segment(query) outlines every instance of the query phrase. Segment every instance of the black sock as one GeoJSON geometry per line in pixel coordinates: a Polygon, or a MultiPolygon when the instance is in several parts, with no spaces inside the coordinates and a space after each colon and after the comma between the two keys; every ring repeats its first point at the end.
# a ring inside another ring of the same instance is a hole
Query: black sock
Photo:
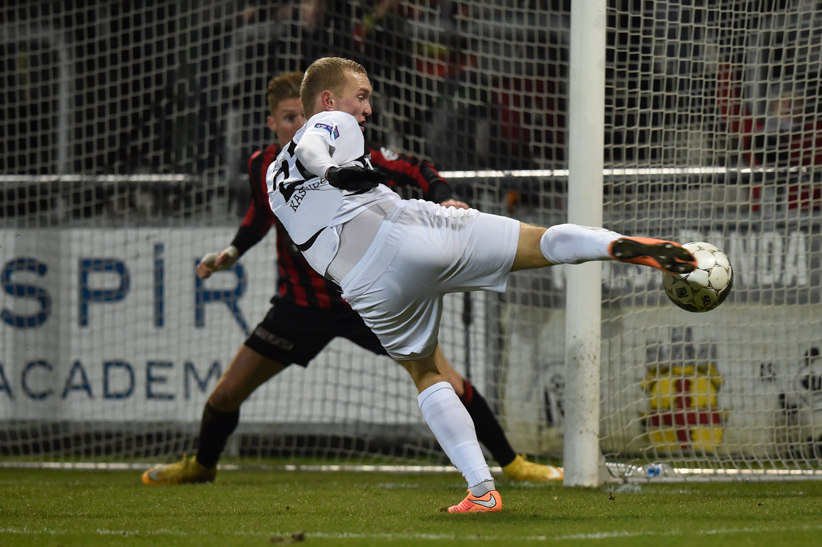
{"type": "Polygon", "coordinates": [[[468,381],[464,379],[464,393],[460,399],[466,408],[474,423],[478,440],[489,450],[496,461],[503,467],[513,462],[517,454],[509,443],[501,427],[486,401],[481,395],[468,381]]]}
{"type": "Polygon", "coordinates": [[[206,404],[203,413],[199,438],[198,451],[196,457],[198,462],[205,467],[212,467],[216,465],[225,446],[228,438],[236,428],[239,420],[239,410],[232,412],[222,412],[206,404]]]}

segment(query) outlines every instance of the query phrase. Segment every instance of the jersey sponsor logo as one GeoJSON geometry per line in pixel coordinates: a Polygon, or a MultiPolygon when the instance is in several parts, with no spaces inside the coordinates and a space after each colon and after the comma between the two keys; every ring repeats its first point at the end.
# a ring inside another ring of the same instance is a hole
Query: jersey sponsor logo
{"type": "Polygon", "coordinates": [[[324,123],[316,123],[314,127],[324,129],[329,132],[329,134],[335,138],[339,138],[339,131],[336,125],[332,126],[324,123]]]}
{"type": "Polygon", "coordinates": [[[493,493],[489,493],[490,498],[488,500],[478,499],[470,499],[471,503],[482,506],[488,508],[494,508],[497,504],[497,500],[493,493]]]}
{"type": "Polygon", "coordinates": [[[390,161],[394,161],[399,159],[399,154],[385,147],[381,147],[380,150],[381,154],[383,155],[385,159],[390,161]]]}

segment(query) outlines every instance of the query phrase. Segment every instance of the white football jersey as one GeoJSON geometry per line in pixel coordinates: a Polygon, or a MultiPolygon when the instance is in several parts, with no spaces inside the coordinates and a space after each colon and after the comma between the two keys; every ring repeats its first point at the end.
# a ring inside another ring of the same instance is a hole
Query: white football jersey
{"type": "Polygon", "coordinates": [[[324,275],[328,265],[336,254],[339,247],[339,237],[340,227],[363,211],[383,201],[398,201],[400,197],[383,184],[363,193],[342,190],[330,185],[327,180],[308,171],[297,156],[296,149],[302,138],[307,135],[319,135],[328,143],[332,161],[341,167],[352,166],[371,168],[370,153],[365,143],[360,126],[352,115],[337,111],[326,111],[312,116],[282,151],[268,169],[266,179],[270,207],[311,266],[318,272],[324,275]]]}

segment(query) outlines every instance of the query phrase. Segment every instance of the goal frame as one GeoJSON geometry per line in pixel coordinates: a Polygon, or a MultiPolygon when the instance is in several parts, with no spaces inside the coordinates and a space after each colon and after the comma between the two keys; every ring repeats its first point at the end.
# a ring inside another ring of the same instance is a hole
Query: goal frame
{"type": "MultiPolygon", "coordinates": [[[[601,227],[602,222],[605,98],[606,0],[580,0],[572,3],[571,20],[570,55],[568,222],[576,224],[601,227]]],[[[597,486],[599,482],[599,402],[601,306],[601,267],[598,261],[580,265],[568,281],[566,291],[566,391],[568,403],[565,412],[564,458],[565,472],[563,483],[567,486],[597,486]]]]}

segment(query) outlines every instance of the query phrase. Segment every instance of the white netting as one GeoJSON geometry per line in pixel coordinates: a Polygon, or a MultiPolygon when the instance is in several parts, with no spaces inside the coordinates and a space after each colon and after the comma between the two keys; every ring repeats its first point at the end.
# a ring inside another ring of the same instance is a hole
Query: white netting
{"type": "MultiPolygon", "coordinates": [[[[817,153],[817,101],[822,23],[813,2],[753,3],[726,2],[709,8],[658,2],[651,11],[631,17],[617,6],[610,11],[614,22],[614,73],[623,71],[634,85],[619,86],[619,77],[608,83],[616,113],[620,97],[636,117],[634,127],[613,122],[613,136],[645,132],[646,136],[635,140],[633,167],[701,167],[692,174],[627,177],[606,189],[605,222],[621,232],[651,234],[683,241],[709,241],[724,249],[734,262],[736,276],[732,299],[709,314],[693,314],[658,305],[641,291],[625,296],[619,291],[637,275],[629,268],[611,268],[609,305],[604,321],[603,448],[616,454],[642,453],[649,460],[705,468],[812,468],[820,434],[813,385],[818,366],[811,356],[820,343],[817,304],[819,300],[819,177],[814,168],[817,153]]],[[[649,287],[656,292],[658,279],[649,287]]]]}
{"type": "MultiPolygon", "coordinates": [[[[353,57],[369,68],[375,90],[370,140],[434,160],[463,198],[485,210],[548,226],[566,219],[569,2],[418,2],[234,2],[93,4],[80,8],[58,3],[11,4],[0,9],[0,116],[0,263],[4,292],[0,297],[0,451],[32,459],[145,456],[190,450],[203,402],[239,344],[264,313],[273,289],[273,236],[242,259],[242,268],[201,286],[193,278],[194,260],[229,243],[248,200],[243,164],[251,152],[270,143],[263,92],[272,74],[303,67],[325,53],[353,57]]],[[[610,1],[607,12],[605,225],[622,233],[714,242],[730,256],[737,274],[732,296],[710,314],[690,315],[667,302],[658,274],[633,267],[605,264],[601,445],[609,458],[709,469],[812,468],[819,454],[822,420],[820,347],[820,198],[817,112],[822,22],[815,2],[637,3],[610,1]]],[[[290,370],[247,402],[234,450],[244,454],[300,453],[348,459],[378,448],[401,457],[436,453],[414,401],[413,386],[398,366],[337,341],[306,371],[290,370]]],[[[463,314],[463,296],[450,297],[442,334],[447,355],[485,394],[518,450],[543,455],[561,453],[564,397],[564,279],[573,266],[513,275],[507,295],[473,295],[473,315],[463,314]]]]}

